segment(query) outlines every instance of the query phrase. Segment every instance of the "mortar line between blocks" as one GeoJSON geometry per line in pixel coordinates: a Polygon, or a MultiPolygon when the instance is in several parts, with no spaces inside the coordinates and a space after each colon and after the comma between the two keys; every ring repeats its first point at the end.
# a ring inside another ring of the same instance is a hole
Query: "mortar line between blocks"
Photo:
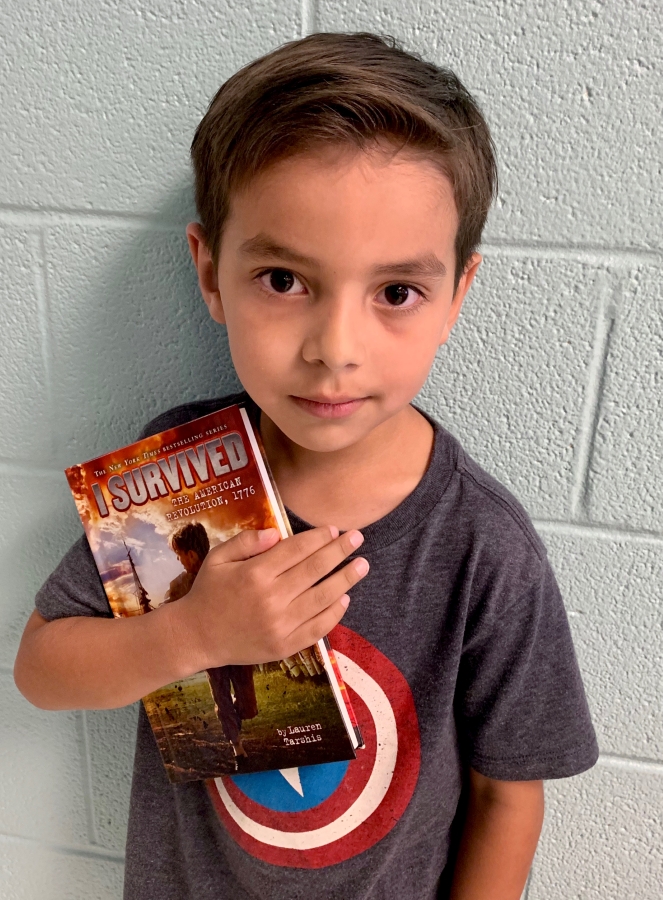
{"type": "Polygon", "coordinates": [[[77,225],[110,229],[134,229],[180,234],[184,236],[186,221],[166,220],[147,214],[134,214],[127,212],[115,212],[107,210],[94,210],[57,208],[44,207],[40,209],[35,209],[0,205],[0,223],[16,226],[33,227],[51,227],[55,225],[77,225]]]}
{"type": "Polygon", "coordinates": [[[91,845],[98,845],[99,843],[96,826],[95,808],[93,794],[92,768],[89,737],[87,723],[87,715],[85,710],[80,710],[78,718],[82,748],[83,785],[84,789],[88,836],[89,841],[91,845]]]}
{"type": "Polygon", "coordinates": [[[495,241],[485,241],[481,246],[481,251],[487,256],[493,255],[506,258],[552,259],[579,262],[597,266],[612,266],[618,268],[629,268],[645,264],[663,264],[663,249],[650,249],[646,248],[574,244],[568,245],[544,241],[538,242],[510,242],[497,240],[495,241]]]}
{"type": "Polygon", "coordinates": [[[623,757],[618,755],[608,754],[600,754],[598,761],[599,767],[641,772],[646,773],[663,776],[663,762],[644,758],[632,757],[623,757]]]}
{"type": "Polygon", "coordinates": [[[17,835],[5,832],[0,832],[0,843],[11,843],[26,844],[33,847],[38,846],[63,855],[72,856],[123,863],[125,858],[124,853],[100,847],[73,845],[61,844],[51,841],[23,835],[17,835]]]}
{"type": "Polygon", "coordinates": [[[632,530],[625,526],[610,526],[588,523],[578,523],[548,520],[533,520],[534,528],[541,533],[555,534],[563,536],[625,541],[659,546],[663,546],[663,534],[655,532],[633,529],[632,530]]]}
{"type": "Polygon", "coordinates": [[[39,228],[37,232],[30,236],[32,256],[32,273],[37,301],[38,323],[40,338],[40,354],[44,372],[44,384],[48,409],[52,409],[52,390],[50,344],[50,314],[48,293],[45,268],[45,250],[43,229],[39,228]]]}
{"type": "Polygon", "coordinates": [[[305,37],[315,32],[316,28],[317,12],[317,0],[301,0],[301,38],[305,37]]]}
{"type": "Polygon", "coordinates": [[[42,350],[45,368],[47,399],[48,404],[47,419],[49,425],[50,445],[51,452],[55,454],[56,442],[56,431],[54,413],[54,384],[53,375],[54,367],[53,350],[52,311],[51,294],[49,282],[46,240],[46,228],[40,228],[39,234],[40,267],[41,279],[42,309],[41,316],[43,320],[42,333],[42,350]]]}
{"type": "Polygon", "coordinates": [[[0,457],[0,475],[9,475],[11,476],[24,474],[28,474],[32,476],[57,476],[63,474],[63,469],[35,464],[21,462],[8,458],[0,457]]]}
{"type": "Polygon", "coordinates": [[[571,495],[570,512],[573,519],[586,519],[588,511],[589,477],[591,462],[594,450],[604,384],[606,366],[611,334],[614,325],[615,313],[610,279],[606,272],[600,292],[599,305],[596,320],[592,354],[588,370],[584,401],[582,410],[574,464],[574,475],[571,495]]]}

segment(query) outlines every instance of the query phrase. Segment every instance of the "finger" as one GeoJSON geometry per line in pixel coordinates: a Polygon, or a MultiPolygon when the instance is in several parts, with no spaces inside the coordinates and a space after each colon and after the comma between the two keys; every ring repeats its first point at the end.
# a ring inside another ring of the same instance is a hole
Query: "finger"
{"type": "Polygon", "coordinates": [[[288,638],[286,644],[287,654],[291,655],[314,644],[330,632],[342,618],[351,599],[346,594],[337,600],[321,612],[298,627],[288,638]]]}
{"type": "Polygon", "coordinates": [[[268,575],[275,578],[295,566],[315,552],[338,538],[339,532],[335,526],[325,526],[305,531],[281,541],[270,549],[270,553],[265,558],[264,563],[268,575]]]}
{"type": "Polygon", "coordinates": [[[369,565],[366,559],[360,557],[349,563],[340,570],[314,586],[303,592],[290,603],[285,612],[288,622],[292,623],[293,629],[317,615],[323,610],[333,604],[350,589],[366,576],[369,570],[369,565]]]}
{"type": "Polygon", "coordinates": [[[279,581],[279,588],[284,590],[289,596],[294,598],[327,576],[361,545],[364,540],[363,536],[358,530],[352,530],[341,535],[335,540],[310,555],[295,566],[280,576],[279,581]]]}
{"type": "Polygon", "coordinates": [[[208,555],[210,562],[215,563],[233,562],[245,560],[260,554],[271,548],[280,541],[279,532],[274,528],[259,530],[246,530],[242,531],[230,539],[212,548],[208,555]]]}

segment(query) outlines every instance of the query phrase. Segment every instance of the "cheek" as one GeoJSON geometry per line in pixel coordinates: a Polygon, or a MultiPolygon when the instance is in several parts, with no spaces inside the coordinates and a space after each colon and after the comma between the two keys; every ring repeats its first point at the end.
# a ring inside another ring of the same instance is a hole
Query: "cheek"
{"type": "Polygon", "coordinates": [[[227,328],[231,355],[240,380],[246,385],[256,380],[264,381],[265,378],[278,378],[279,374],[288,370],[297,356],[297,335],[293,333],[293,329],[280,328],[272,321],[267,321],[264,315],[238,316],[230,315],[227,320],[227,328]]]}
{"type": "Polygon", "coordinates": [[[439,343],[436,329],[429,323],[419,325],[418,323],[393,330],[391,334],[385,335],[376,350],[374,358],[379,367],[381,380],[395,388],[401,387],[404,393],[418,390],[426,379],[435,358],[439,343]]]}

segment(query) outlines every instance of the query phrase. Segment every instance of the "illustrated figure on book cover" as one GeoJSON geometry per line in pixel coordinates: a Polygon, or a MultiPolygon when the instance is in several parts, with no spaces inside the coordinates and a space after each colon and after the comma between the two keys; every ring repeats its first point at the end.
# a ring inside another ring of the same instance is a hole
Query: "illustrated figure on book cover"
{"type": "MultiPolygon", "coordinates": [[[[235,756],[247,758],[248,754],[241,740],[241,721],[254,718],[259,714],[253,676],[253,665],[229,665],[207,669],[207,675],[214,700],[216,714],[222,726],[225,737],[232,745],[235,756]]],[[[184,571],[171,582],[164,602],[172,602],[186,595],[190,590],[210,548],[209,539],[204,526],[200,523],[189,523],[175,533],[171,539],[171,545],[184,571]]]]}

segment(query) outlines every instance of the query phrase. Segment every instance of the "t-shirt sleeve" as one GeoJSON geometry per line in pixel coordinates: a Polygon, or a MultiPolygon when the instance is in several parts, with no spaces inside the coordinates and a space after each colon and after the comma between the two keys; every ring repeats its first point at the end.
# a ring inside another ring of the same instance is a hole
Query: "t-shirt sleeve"
{"type": "Polygon", "coordinates": [[[37,593],[35,600],[36,609],[47,620],[73,616],[99,616],[112,617],[112,612],[86,537],[83,535],[70,549],[37,593]]]}
{"type": "Polygon", "coordinates": [[[504,589],[486,602],[466,640],[460,665],[456,699],[456,717],[465,756],[471,767],[487,777],[499,780],[537,780],[571,776],[590,768],[597,760],[598,748],[563,602],[550,564],[546,557],[534,566],[538,573],[530,585],[512,601],[504,601],[504,589]]]}

